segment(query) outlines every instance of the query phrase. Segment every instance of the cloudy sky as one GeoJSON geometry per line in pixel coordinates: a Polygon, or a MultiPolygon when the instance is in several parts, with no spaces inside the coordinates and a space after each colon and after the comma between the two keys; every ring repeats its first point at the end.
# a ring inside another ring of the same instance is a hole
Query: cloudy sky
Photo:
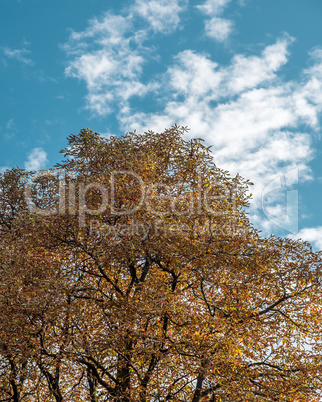
{"type": "Polygon", "coordinates": [[[318,0],[183,0],[58,0],[51,2],[36,0],[0,0],[0,133],[1,137],[0,170],[17,166],[35,170],[49,167],[60,159],[59,150],[66,146],[66,136],[85,127],[106,135],[120,135],[132,129],[162,131],[175,123],[191,128],[187,137],[202,137],[211,146],[217,166],[227,169],[234,175],[238,173],[255,183],[251,190],[253,198],[250,216],[255,226],[265,233],[302,237],[322,249],[322,213],[320,209],[322,190],[322,145],[321,141],[322,105],[322,2],[318,0]]]}

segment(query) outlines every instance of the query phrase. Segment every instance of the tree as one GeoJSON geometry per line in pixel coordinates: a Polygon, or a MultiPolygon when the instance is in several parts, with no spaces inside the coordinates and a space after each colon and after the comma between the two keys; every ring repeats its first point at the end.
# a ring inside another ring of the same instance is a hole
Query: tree
{"type": "Polygon", "coordinates": [[[263,238],[251,225],[246,214],[249,182],[238,176],[231,178],[228,173],[216,167],[209,149],[198,139],[187,141],[182,138],[186,128],[175,126],[163,133],[130,133],[122,137],[105,138],[87,129],[69,137],[64,160],[49,171],[36,173],[14,169],[3,174],[0,181],[1,279],[4,290],[0,298],[0,306],[5,319],[1,323],[1,353],[4,363],[0,368],[0,386],[3,391],[3,401],[144,401],[317,401],[321,396],[321,254],[313,252],[308,243],[275,237],[263,238]]]}

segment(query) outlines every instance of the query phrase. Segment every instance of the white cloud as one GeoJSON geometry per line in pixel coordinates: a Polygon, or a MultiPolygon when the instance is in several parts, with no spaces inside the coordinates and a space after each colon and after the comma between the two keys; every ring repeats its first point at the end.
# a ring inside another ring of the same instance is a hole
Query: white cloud
{"type": "MultiPolygon", "coordinates": [[[[190,127],[192,136],[205,138],[212,147],[216,164],[234,173],[238,173],[254,182],[252,208],[252,221],[269,232],[274,225],[269,218],[263,217],[262,202],[267,184],[275,177],[296,168],[300,170],[300,180],[307,180],[311,178],[309,163],[313,157],[312,134],[319,129],[319,119],[322,108],[322,51],[317,49],[311,54],[312,66],[304,71],[298,80],[286,82],[281,78],[280,71],[287,62],[293,38],[285,35],[262,50],[259,54],[247,55],[237,54],[232,57],[230,64],[224,66],[219,64],[207,54],[201,54],[189,49],[182,51],[175,56],[174,61],[163,74],[147,76],[144,68],[157,59],[153,49],[145,46],[146,40],[157,33],[168,33],[166,22],[166,9],[174,8],[173,26],[177,29],[177,18],[184,3],[161,1],[158,8],[152,8],[153,1],[137,0],[127,14],[117,15],[107,13],[100,19],[91,20],[87,29],[81,32],[72,32],[65,47],[71,59],[66,70],[66,75],[86,82],[88,92],[86,99],[88,109],[102,116],[114,112],[125,132],[130,129],[162,131],[175,123],[190,127]],[[134,112],[138,104],[135,97],[157,99],[160,108],[158,113],[134,112]],[[142,18],[149,23],[142,28],[142,18]]],[[[208,1],[198,7],[207,17],[206,22],[219,17],[229,2],[224,0],[208,1]]],[[[272,213],[281,214],[283,210],[283,195],[277,195],[265,208],[272,213]]]]}
{"type": "Polygon", "coordinates": [[[254,56],[246,57],[242,55],[235,55],[229,68],[225,69],[225,81],[229,91],[229,93],[239,93],[246,89],[254,87],[263,82],[276,78],[275,72],[279,70],[283,65],[287,63],[288,49],[289,45],[293,42],[293,38],[286,36],[284,38],[279,40],[274,44],[266,47],[260,56],[254,56]]]}
{"type": "Polygon", "coordinates": [[[140,95],[140,91],[147,92],[143,88],[137,85],[142,70],[142,66],[144,59],[138,50],[138,43],[135,43],[135,38],[131,38],[135,49],[130,45],[130,38],[125,37],[125,33],[129,31],[131,26],[131,20],[123,17],[106,14],[102,20],[92,20],[89,27],[82,33],[72,33],[69,42],[66,46],[66,50],[75,58],[69,64],[65,71],[67,76],[77,78],[86,82],[88,93],[87,98],[88,104],[88,108],[100,115],[104,115],[112,112],[111,105],[115,102],[125,102],[130,96],[135,94],[140,95]],[[131,94],[124,91],[124,86],[128,83],[137,88],[137,93],[133,90],[131,94]],[[88,39],[95,45],[93,50],[87,40],[88,39]]]}
{"type": "Polygon", "coordinates": [[[111,13],[105,13],[102,18],[95,18],[89,21],[88,27],[82,32],[72,32],[68,41],[64,47],[70,59],[65,71],[66,76],[77,78],[86,82],[88,91],[87,98],[87,108],[99,115],[105,115],[113,112],[113,103],[118,103],[121,107],[126,108],[129,99],[135,96],[141,97],[152,91],[156,90],[158,86],[157,82],[142,83],[143,69],[148,60],[156,56],[151,48],[145,47],[144,42],[154,34],[167,34],[176,30],[180,22],[179,14],[185,10],[188,0],[136,0],[133,6],[121,15],[115,15],[111,13]]]}
{"type": "Polygon", "coordinates": [[[209,16],[221,14],[224,10],[224,8],[228,5],[231,0],[206,0],[203,5],[198,5],[197,7],[200,11],[209,16]]]}
{"type": "Polygon", "coordinates": [[[301,239],[305,241],[310,242],[316,249],[321,250],[322,250],[322,226],[318,226],[320,227],[308,228],[304,228],[299,231],[296,235],[289,236],[290,238],[297,239],[301,239]]]}
{"type": "Polygon", "coordinates": [[[169,67],[166,81],[170,83],[170,87],[175,93],[189,97],[193,97],[213,99],[217,97],[219,94],[218,88],[222,80],[222,74],[218,69],[218,64],[214,62],[204,55],[199,55],[190,50],[185,50],[177,55],[175,58],[175,65],[169,67]]]}
{"type": "Polygon", "coordinates": [[[229,36],[231,33],[233,29],[233,22],[227,19],[225,19],[217,17],[213,17],[205,22],[205,31],[208,37],[210,37],[220,42],[224,42],[229,36]]]}
{"type": "MultiPolygon", "coordinates": [[[[144,84],[141,80],[144,65],[148,59],[149,49],[144,47],[143,43],[147,36],[148,31],[140,30],[133,33],[133,14],[123,16],[106,13],[102,19],[93,19],[86,30],[80,33],[74,32],[70,35],[69,41],[65,46],[66,51],[72,58],[65,72],[67,76],[77,78],[86,82],[88,91],[87,100],[87,108],[100,115],[105,115],[112,112],[114,103],[118,103],[121,107],[125,107],[129,99],[134,96],[142,97],[152,90],[157,89],[157,83],[144,84]]],[[[131,10],[138,15],[140,8],[131,10]]],[[[140,2],[136,7],[142,6],[144,2],[140,2]]]]}
{"type": "Polygon", "coordinates": [[[205,32],[207,36],[221,42],[225,42],[233,30],[234,25],[232,21],[224,18],[220,17],[228,4],[232,0],[206,0],[203,5],[198,5],[197,8],[204,14],[208,17],[205,22],[205,32]]]}
{"type": "Polygon", "coordinates": [[[285,37],[263,50],[260,56],[234,56],[230,65],[221,67],[206,55],[187,50],[179,54],[175,59],[174,65],[169,67],[164,82],[168,84],[163,112],[156,114],[141,113],[133,114],[128,108],[121,117],[124,129],[132,129],[161,131],[175,123],[190,126],[192,136],[205,138],[208,144],[213,146],[213,153],[217,165],[228,170],[234,174],[239,173],[256,184],[252,191],[254,198],[252,205],[253,221],[269,232],[273,226],[272,221],[262,217],[262,199],[267,184],[276,176],[296,168],[300,170],[300,180],[308,180],[312,175],[308,164],[313,157],[311,137],[307,132],[297,129],[303,124],[314,131],[318,129],[318,119],[322,106],[322,84],[317,76],[322,66],[318,60],[298,82],[282,82],[277,74],[279,69],[287,62],[288,50],[293,38],[285,37]]]}
{"type": "Polygon", "coordinates": [[[8,130],[14,130],[15,128],[15,120],[12,118],[6,123],[5,128],[8,130]]]}
{"type": "Polygon", "coordinates": [[[135,4],[133,8],[133,13],[138,15],[148,21],[152,28],[156,32],[160,32],[167,33],[172,32],[176,30],[180,22],[179,14],[185,10],[187,4],[187,0],[136,0],[135,4]]]}
{"type": "Polygon", "coordinates": [[[203,101],[218,100],[225,97],[231,97],[248,89],[255,88],[260,84],[264,84],[277,78],[275,72],[287,62],[288,48],[294,39],[287,36],[279,40],[274,44],[266,47],[260,56],[253,56],[235,55],[232,60],[231,65],[225,67],[221,67],[210,59],[207,55],[199,54],[190,50],[185,50],[175,57],[176,64],[168,68],[168,75],[173,90],[191,97],[201,97],[203,101]]]}
{"type": "Polygon", "coordinates": [[[29,154],[27,160],[24,165],[26,170],[39,170],[45,167],[46,163],[48,162],[47,157],[47,153],[41,148],[34,148],[29,154]]]}
{"type": "Polygon", "coordinates": [[[0,174],[4,173],[6,170],[11,169],[9,167],[5,166],[1,166],[0,169],[0,174]]]}
{"type": "Polygon", "coordinates": [[[8,120],[4,126],[3,129],[0,127],[0,131],[2,129],[3,133],[3,139],[10,140],[15,137],[17,131],[15,119],[13,118],[12,118],[8,120]]]}
{"type": "Polygon", "coordinates": [[[15,60],[24,64],[30,65],[34,64],[30,57],[27,56],[31,53],[28,49],[24,48],[20,49],[13,49],[9,47],[2,47],[1,49],[4,55],[9,59],[15,60]]]}

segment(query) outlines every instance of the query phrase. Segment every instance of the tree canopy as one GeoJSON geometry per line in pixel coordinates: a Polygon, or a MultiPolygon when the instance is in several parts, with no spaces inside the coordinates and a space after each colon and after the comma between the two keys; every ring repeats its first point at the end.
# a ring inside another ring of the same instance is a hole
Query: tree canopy
{"type": "Polygon", "coordinates": [[[318,401],[321,396],[321,336],[321,254],[313,252],[308,243],[272,236],[265,239],[251,224],[247,216],[249,182],[239,176],[233,177],[215,165],[211,152],[200,139],[184,140],[185,128],[175,126],[161,133],[130,133],[124,136],[106,138],[86,128],[69,137],[63,161],[47,171],[29,172],[16,168],[0,175],[0,275],[1,283],[0,306],[0,401],[91,401],[141,401],[237,402],[254,401],[318,401]]]}

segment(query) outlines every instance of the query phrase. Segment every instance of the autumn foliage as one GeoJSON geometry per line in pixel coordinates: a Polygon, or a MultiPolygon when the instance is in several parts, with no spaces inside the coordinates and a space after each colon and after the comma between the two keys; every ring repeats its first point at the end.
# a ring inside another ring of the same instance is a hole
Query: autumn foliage
{"type": "Polygon", "coordinates": [[[122,137],[105,138],[87,129],[69,137],[64,154],[67,158],[47,172],[27,172],[18,168],[6,171],[0,177],[0,274],[1,280],[0,309],[0,401],[42,401],[65,402],[140,401],[236,402],[257,401],[319,401],[321,397],[322,361],[321,336],[321,254],[313,252],[307,243],[276,237],[262,238],[247,219],[248,182],[238,176],[233,178],[215,165],[210,151],[200,139],[183,140],[184,128],[175,126],[163,133],[130,133],[122,137]]]}

